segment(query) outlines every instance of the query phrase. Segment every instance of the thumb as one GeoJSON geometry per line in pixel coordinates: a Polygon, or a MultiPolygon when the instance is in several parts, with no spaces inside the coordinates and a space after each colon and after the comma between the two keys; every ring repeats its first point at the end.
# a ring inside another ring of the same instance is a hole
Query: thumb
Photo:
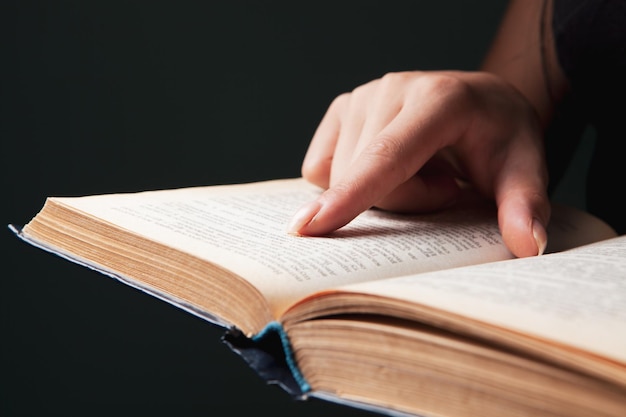
{"type": "Polygon", "coordinates": [[[545,251],[548,239],[546,228],[550,218],[551,206],[546,190],[547,176],[543,165],[533,160],[530,165],[520,164],[511,164],[501,172],[497,179],[494,191],[496,203],[498,208],[498,219],[501,232],[504,242],[515,256],[522,257],[541,255],[545,251]]]}
{"type": "Polygon", "coordinates": [[[549,201],[545,198],[537,196],[530,198],[519,195],[518,196],[510,195],[498,204],[498,216],[500,228],[504,243],[515,256],[520,257],[534,256],[543,254],[546,248],[548,238],[546,228],[550,214],[550,208],[549,201]]]}

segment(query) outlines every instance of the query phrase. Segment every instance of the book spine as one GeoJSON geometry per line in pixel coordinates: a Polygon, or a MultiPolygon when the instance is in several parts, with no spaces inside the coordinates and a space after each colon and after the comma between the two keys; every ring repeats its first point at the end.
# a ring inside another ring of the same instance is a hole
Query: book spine
{"type": "Polygon", "coordinates": [[[273,333],[277,334],[279,336],[285,357],[285,361],[294,379],[297,383],[302,393],[305,394],[311,390],[310,386],[300,371],[296,363],[292,347],[287,335],[282,326],[279,322],[275,321],[269,323],[263,330],[252,338],[255,343],[265,338],[268,334],[273,333]]]}

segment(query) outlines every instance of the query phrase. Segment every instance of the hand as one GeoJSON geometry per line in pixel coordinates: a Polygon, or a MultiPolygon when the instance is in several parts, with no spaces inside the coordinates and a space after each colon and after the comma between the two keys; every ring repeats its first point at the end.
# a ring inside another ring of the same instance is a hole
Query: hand
{"type": "Polygon", "coordinates": [[[302,175],[309,181],[326,189],[317,200],[307,204],[296,213],[289,226],[290,233],[315,236],[326,234],[347,224],[361,212],[371,207],[403,212],[420,212],[436,210],[452,204],[459,190],[458,180],[468,181],[480,192],[496,201],[499,225],[505,243],[514,255],[524,257],[543,253],[547,242],[546,227],[550,213],[550,204],[546,193],[548,179],[544,156],[541,127],[536,112],[526,99],[513,87],[491,73],[446,71],[391,73],[336,98],[323,118],[311,142],[302,166],[302,175]]]}

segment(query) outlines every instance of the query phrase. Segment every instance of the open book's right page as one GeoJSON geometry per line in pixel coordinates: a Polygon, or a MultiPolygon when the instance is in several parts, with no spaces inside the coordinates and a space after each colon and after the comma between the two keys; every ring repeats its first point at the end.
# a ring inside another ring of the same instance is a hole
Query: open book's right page
{"type": "Polygon", "coordinates": [[[529,335],[533,338],[552,341],[556,344],[586,351],[592,356],[598,355],[626,366],[626,235],[561,252],[528,258],[522,258],[403,277],[374,282],[351,285],[347,289],[406,301],[492,325],[510,332],[529,335]]]}

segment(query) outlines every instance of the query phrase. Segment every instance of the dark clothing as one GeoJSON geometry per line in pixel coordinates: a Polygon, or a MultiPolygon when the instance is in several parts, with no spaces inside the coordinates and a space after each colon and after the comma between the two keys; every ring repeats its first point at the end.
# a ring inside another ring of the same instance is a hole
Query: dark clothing
{"type": "Polygon", "coordinates": [[[554,165],[559,169],[563,168],[563,156],[558,149],[572,149],[572,145],[579,137],[586,124],[592,125],[596,133],[595,149],[589,168],[587,183],[587,209],[608,222],[621,234],[626,233],[626,204],[620,194],[626,182],[626,159],[622,141],[626,141],[626,0],[554,0],[554,5],[552,25],[559,62],[570,83],[571,93],[564,111],[559,114],[547,137],[549,164],[555,159],[561,160],[554,165]]]}

